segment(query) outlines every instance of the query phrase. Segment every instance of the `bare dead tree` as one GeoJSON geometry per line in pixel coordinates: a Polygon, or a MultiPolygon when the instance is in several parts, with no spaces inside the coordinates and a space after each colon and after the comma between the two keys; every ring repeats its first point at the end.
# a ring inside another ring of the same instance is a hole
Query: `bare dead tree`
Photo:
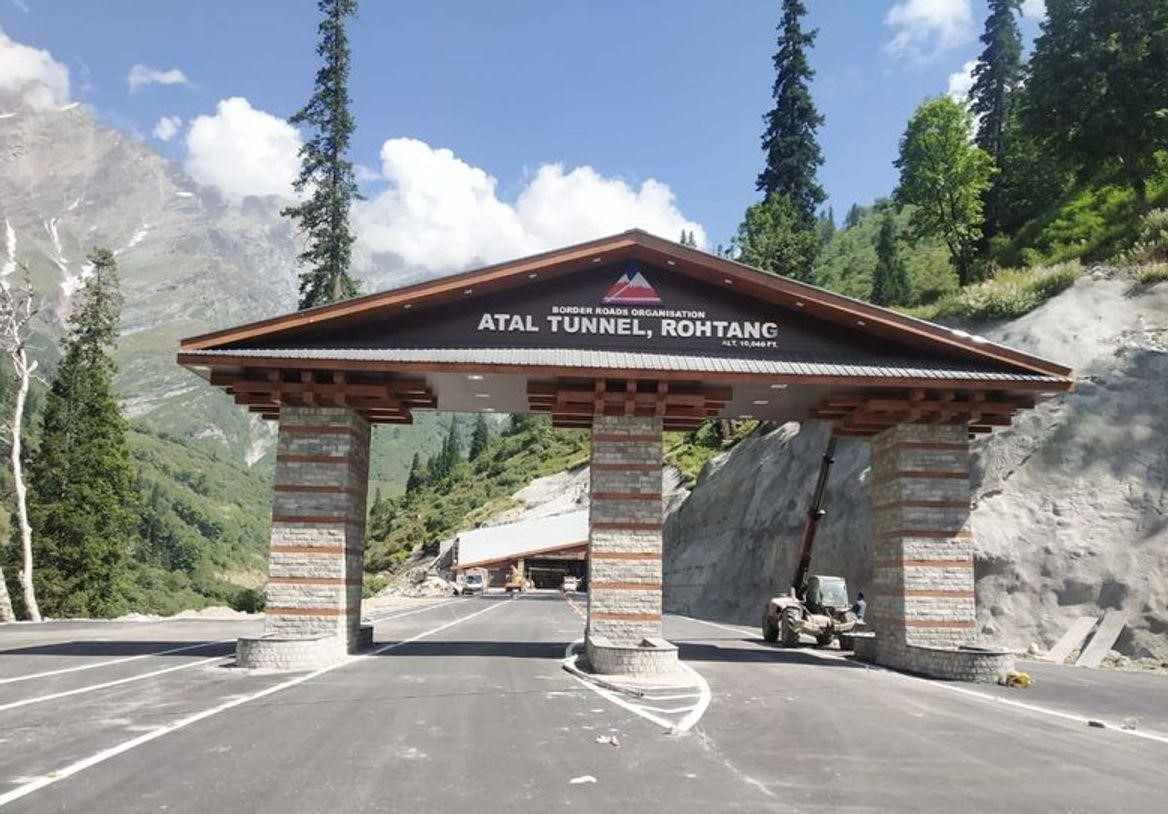
{"type": "MultiPolygon", "coordinates": [[[[27,493],[23,470],[22,453],[22,435],[24,415],[30,383],[36,372],[39,363],[29,358],[27,346],[32,320],[40,313],[41,303],[34,290],[31,274],[27,266],[22,265],[22,280],[19,288],[14,288],[5,280],[0,280],[0,347],[8,355],[17,383],[17,391],[11,419],[4,424],[10,434],[11,444],[10,457],[13,475],[22,550],[22,563],[18,578],[28,617],[31,621],[42,621],[33,583],[32,531],[28,518],[27,493]]],[[[11,615],[11,604],[6,589],[0,603],[7,599],[11,615]]]]}

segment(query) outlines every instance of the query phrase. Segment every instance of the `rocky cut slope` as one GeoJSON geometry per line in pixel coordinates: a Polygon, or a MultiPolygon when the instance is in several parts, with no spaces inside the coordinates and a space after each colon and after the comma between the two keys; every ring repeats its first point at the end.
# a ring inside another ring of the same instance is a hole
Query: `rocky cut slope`
{"type": "MultiPolygon", "coordinates": [[[[978,618],[981,637],[1017,647],[1052,644],[1076,617],[1118,607],[1128,615],[1128,627],[1116,647],[1128,656],[1168,656],[1168,283],[1147,287],[1099,274],[1082,280],[1032,313],[1012,322],[972,329],[992,339],[1073,365],[1077,379],[1075,392],[1044,403],[1019,418],[1013,426],[975,441],[973,473],[978,618]]],[[[789,424],[754,435],[709,463],[689,497],[668,513],[665,532],[665,598],[667,609],[755,625],[767,598],[786,586],[794,567],[806,507],[827,436],[827,426],[789,424]]],[[[827,497],[828,509],[815,554],[814,571],[845,574],[854,591],[870,584],[867,444],[849,439],[841,442],[827,497]]]]}

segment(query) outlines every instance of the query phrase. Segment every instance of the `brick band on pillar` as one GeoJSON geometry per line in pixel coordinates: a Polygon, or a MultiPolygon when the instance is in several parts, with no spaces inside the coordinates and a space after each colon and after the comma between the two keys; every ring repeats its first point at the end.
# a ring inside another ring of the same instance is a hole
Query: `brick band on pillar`
{"type": "Polygon", "coordinates": [[[349,652],[356,648],[360,621],[370,428],[366,419],[348,408],[285,407],[281,409],[275,475],[265,630],[265,637],[308,638],[331,634],[342,637],[349,652]]]}
{"type": "Polygon", "coordinates": [[[662,526],[662,419],[650,417],[596,416],[592,430],[588,604],[588,638],[604,637],[617,646],[638,646],[643,640],[661,638],[662,526]]]}
{"type": "Polygon", "coordinates": [[[878,659],[895,667],[911,662],[905,652],[906,646],[952,648],[972,642],[975,637],[973,536],[970,525],[970,496],[968,430],[965,426],[904,424],[893,427],[872,438],[872,495],[874,542],[874,580],[868,615],[877,633],[878,659]]]}

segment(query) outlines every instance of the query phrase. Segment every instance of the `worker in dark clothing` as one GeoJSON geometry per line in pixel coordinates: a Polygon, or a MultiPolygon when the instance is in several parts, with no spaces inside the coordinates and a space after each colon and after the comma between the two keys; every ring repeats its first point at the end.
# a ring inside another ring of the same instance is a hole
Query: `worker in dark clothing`
{"type": "Polygon", "coordinates": [[[862,591],[858,593],[856,602],[853,605],[851,609],[858,619],[863,620],[864,618],[866,607],[866,602],[862,591]]]}

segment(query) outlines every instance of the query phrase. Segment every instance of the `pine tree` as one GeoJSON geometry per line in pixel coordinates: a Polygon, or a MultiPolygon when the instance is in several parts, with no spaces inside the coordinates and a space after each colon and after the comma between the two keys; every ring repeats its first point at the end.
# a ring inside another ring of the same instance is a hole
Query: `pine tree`
{"type": "Polygon", "coordinates": [[[452,420],[439,456],[439,466],[440,478],[445,477],[452,473],[461,460],[461,442],[459,436],[459,423],[457,417],[452,420]]]}
{"type": "Polygon", "coordinates": [[[891,211],[886,211],[882,219],[876,242],[877,264],[874,271],[872,292],[870,298],[871,302],[884,306],[896,304],[906,304],[909,294],[909,283],[906,266],[899,252],[895,221],[891,211]]]}
{"type": "Polygon", "coordinates": [[[844,224],[844,229],[851,229],[858,225],[861,219],[865,213],[865,209],[858,204],[852,204],[845,217],[844,224]]]}
{"type": "Polygon", "coordinates": [[[824,160],[815,134],[824,121],[813,103],[809,86],[814,74],[807,61],[806,51],[813,46],[817,32],[802,30],[802,17],[807,13],[803,0],[783,0],[777,51],[773,59],[776,75],[772,93],[775,105],[765,118],[767,127],[762,139],[767,164],[758,177],[756,187],[768,199],[775,194],[786,195],[795,207],[805,227],[813,227],[817,210],[826,197],[816,178],[816,172],[824,160]]]}
{"type": "Polygon", "coordinates": [[[34,554],[38,564],[35,575],[37,595],[45,612],[51,615],[112,616],[126,610],[124,594],[128,573],[127,554],[135,501],[134,477],[127,440],[127,424],[119,411],[111,382],[115,370],[112,353],[116,344],[121,303],[117,270],[113,254],[98,248],[87,257],[94,270],[80,291],[80,306],[69,319],[69,332],[62,345],[63,357],[45,401],[39,447],[30,462],[30,520],[34,530],[34,554]]]}
{"type": "Polygon", "coordinates": [[[1118,172],[1133,191],[1138,210],[1148,208],[1147,183],[1157,168],[1157,155],[1168,141],[1168,2],[1155,0],[1047,0],[1047,14],[1031,60],[1023,118],[1028,132],[1048,151],[1064,156],[1070,165],[1086,177],[1108,169],[1118,172]]]}
{"type": "Polygon", "coordinates": [[[997,161],[1002,155],[1012,99],[1022,79],[1022,41],[1016,15],[1020,13],[1021,0],[988,0],[989,10],[985,30],[980,39],[985,46],[973,71],[974,82],[970,94],[970,111],[980,117],[975,142],[997,161]]]}
{"type": "Polygon", "coordinates": [[[426,480],[426,469],[421,460],[420,453],[415,452],[409,472],[406,485],[406,494],[409,495],[415,492],[425,484],[426,480]]]}
{"type": "Polygon", "coordinates": [[[680,245],[692,248],[697,248],[696,238],[694,233],[691,229],[689,231],[682,229],[679,241],[680,245]]]}
{"type": "MultiPolygon", "coordinates": [[[[970,111],[980,117],[975,142],[994,159],[996,167],[1002,168],[1007,148],[1006,142],[1014,99],[1022,78],[1022,41],[1016,15],[1020,13],[1021,0],[989,0],[989,14],[981,41],[985,46],[973,71],[974,82],[970,93],[970,111]]],[[[999,231],[1003,205],[1003,191],[1009,180],[1000,172],[994,179],[984,197],[985,237],[991,237],[999,231]]]]}
{"type": "Polygon", "coordinates": [[[296,221],[308,244],[297,260],[306,268],[300,274],[300,308],[307,308],[353,297],[358,293],[358,284],[349,274],[353,236],[348,220],[352,199],[359,197],[352,164],[345,156],[355,125],[349,109],[348,81],[349,69],[349,51],[344,19],[356,13],[356,0],[319,0],[318,7],[322,14],[317,52],[325,62],[316,75],[314,91],[306,105],[288,120],[293,124],[309,126],[313,131],[300,150],[301,171],[294,185],[297,192],[309,191],[309,197],[301,203],[285,208],[282,213],[296,221]]]}
{"type": "Polygon", "coordinates": [[[481,413],[477,415],[473,429],[468,452],[468,460],[476,460],[485,450],[490,440],[489,429],[484,415],[481,413]]]}

